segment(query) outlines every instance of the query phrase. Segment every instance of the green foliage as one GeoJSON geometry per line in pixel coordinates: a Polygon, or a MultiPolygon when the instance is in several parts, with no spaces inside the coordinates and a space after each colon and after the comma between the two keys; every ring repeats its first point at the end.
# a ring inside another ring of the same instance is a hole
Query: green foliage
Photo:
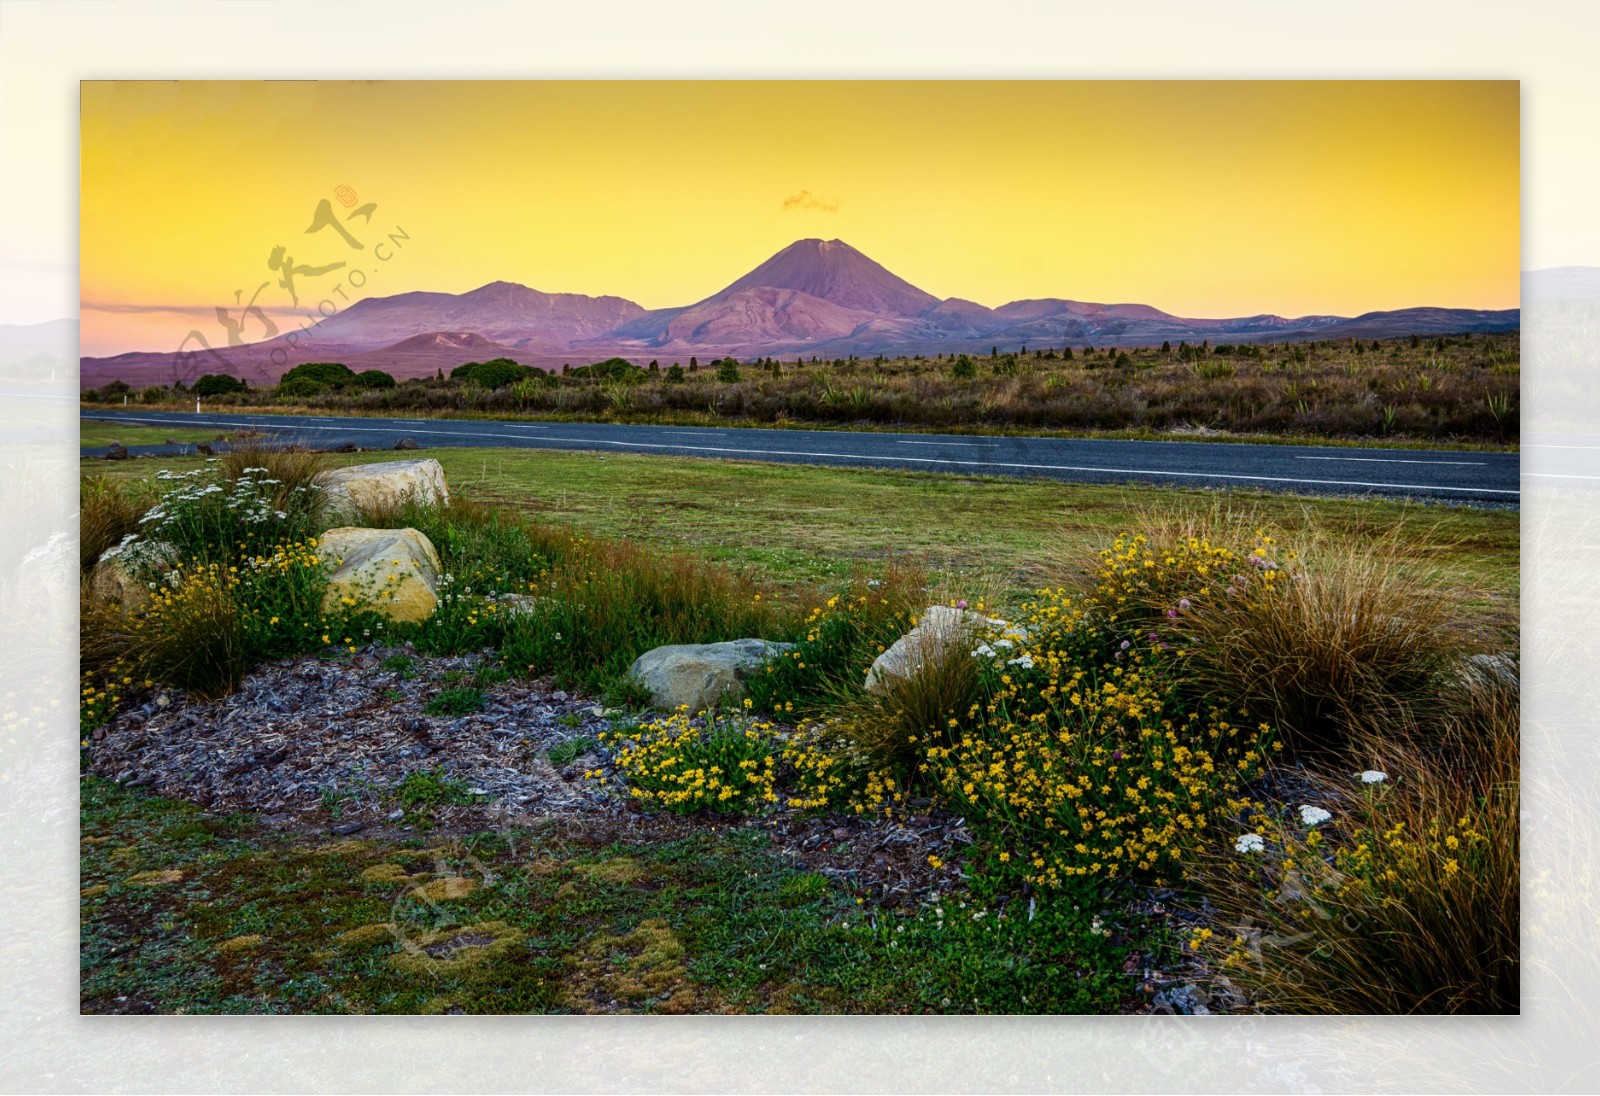
{"type": "Polygon", "coordinates": [[[80,478],[79,533],[80,563],[83,570],[88,571],[105,551],[121,542],[124,537],[137,534],[141,517],[153,501],[147,488],[142,483],[125,483],[94,474],[80,478]]]}
{"type": "Polygon", "coordinates": [[[237,378],[224,374],[204,374],[195,381],[192,390],[198,396],[209,397],[236,394],[247,391],[248,386],[237,378]]]}
{"type": "Polygon", "coordinates": [[[737,361],[733,358],[729,357],[717,363],[717,381],[724,383],[735,383],[739,381],[740,375],[737,361]]]}
{"type": "Polygon", "coordinates": [[[507,387],[531,377],[534,371],[529,367],[506,358],[497,358],[484,362],[471,362],[455,367],[450,374],[450,379],[476,385],[489,391],[507,387]]]}
{"type": "Polygon", "coordinates": [[[391,389],[396,387],[396,380],[392,375],[384,371],[376,369],[369,369],[356,374],[347,382],[353,387],[361,389],[391,389]]]}
{"type": "MultiPolygon", "coordinates": [[[[738,714],[705,713],[693,719],[686,710],[671,715],[601,733],[600,742],[610,749],[617,774],[629,785],[628,794],[641,804],[687,815],[700,810],[723,813],[763,810],[778,800],[774,786],[777,758],[773,725],[738,714]]],[[[590,770],[590,777],[602,776],[602,770],[590,770]]]]}
{"type": "Polygon", "coordinates": [[[451,903],[444,944],[468,925],[496,922],[521,935],[524,946],[489,951],[478,964],[442,962],[422,974],[395,964],[405,942],[426,943],[437,926],[437,910],[361,877],[387,863],[411,871],[436,865],[411,844],[378,839],[320,848],[284,838],[246,816],[209,816],[189,804],[154,798],[93,778],[82,785],[82,833],[116,840],[83,845],[82,1010],[89,1013],[121,1010],[129,1000],[160,1013],[422,1013],[448,1007],[471,1013],[587,1012],[603,1001],[623,1012],[1028,1013],[1116,1011],[1129,1002],[1137,977],[1122,973],[1131,940],[1149,936],[1142,925],[1093,910],[1042,902],[988,910],[951,898],[905,918],[864,911],[849,888],[816,872],[794,870],[760,835],[739,827],[609,846],[541,834],[508,842],[477,838],[437,843],[447,872],[492,874],[495,882],[451,903]],[[162,889],[129,886],[130,872],[180,870],[182,880],[162,889]],[[233,951],[224,945],[249,934],[266,939],[258,948],[233,951]],[[646,885],[614,885],[612,879],[637,878],[646,885]]]}
{"type": "Polygon", "coordinates": [[[409,679],[415,675],[416,659],[409,655],[400,653],[385,657],[379,664],[380,669],[397,674],[403,679],[409,679]]]}
{"type": "Polygon", "coordinates": [[[641,384],[647,379],[648,371],[638,368],[624,358],[614,357],[604,361],[571,370],[570,376],[576,378],[584,378],[612,384],[641,384]]]}
{"type": "Polygon", "coordinates": [[[560,767],[566,766],[585,754],[597,748],[598,744],[595,739],[588,737],[579,737],[564,740],[549,749],[547,756],[551,764],[560,767]]]}
{"type": "Polygon", "coordinates": [[[317,491],[309,484],[297,484],[284,491],[282,483],[258,466],[250,466],[230,478],[223,469],[209,467],[185,473],[157,472],[157,479],[165,486],[155,504],[140,519],[140,534],[127,550],[137,572],[143,559],[146,577],[162,544],[171,546],[181,558],[227,562],[271,552],[278,544],[301,540],[313,534],[319,506],[317,491]]]}
{"type": "Polygon", "coordinates": [[[970,380],[977,376],[976,367],[968,355],[962,353],[955,360],[949,371],[952,378],[963,380],[970,380]]]}
{"type": "Polygon", "coordinates": [[[282,379],[274,390],[280,399],[299,399],[317,396],[329,391],[331,386],[325,385],[305,376],[282,379]]]}
{"type": "Polygon", "coordinates": [[[455,717],[466,715],[483,710],[486,704],[486,698],[482,689],[475,686],[442,689],[425,706],[424,710],[430,714],[455,717]]]}
{"type": "Polygon", "coordinates": [[[921,575],[914,568],[894,567],[880,580],[856,580],[845,591],[812,610],[793,649],[777,656],[747,686],[757,709],[787,715],[813,715],[827,706],[862,697],[864,677],[873,660],[915,622],[918,609],[913,606],[923,597],[921,575]]]}
{"type": "Polygon", "coordinates": [[[321,386],[341,388],[349,384],[356,376],[345,364],[329,362],[311,362],[298,365],[285,372],[279,381],[280,391],[283,384],[304,379],[321,386]]]}
{"type": "Polygon", "coordinates": [[[446,774],[443,769],[411,772],[389,791],[388,798],[403,810],[405,822],[420,829],[432,828],[438,807],[470,805],[480,801],[480,796],[473,794],[467,784],[446,774]]]}

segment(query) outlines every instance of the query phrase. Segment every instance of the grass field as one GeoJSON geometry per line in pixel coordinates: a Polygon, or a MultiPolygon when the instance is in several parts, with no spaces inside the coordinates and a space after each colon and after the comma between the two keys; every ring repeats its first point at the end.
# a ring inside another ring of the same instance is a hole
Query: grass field
{"type": "Polygon", "coordinates": [[[131,446],[164,444],[169,440],[186,444],[214,441],[220,432],[214,427],[202,429],[103,422],[84,419],[80,421],[80,448],[98,448],[116,444],[131,446]]]}
{"type": "MultiPolygon", "coordinates": [[[[1391,501],[1295,497],[1256,492],[1093,485],[669,457],[497,449],[437,449],[422,453],[440,461],[454,490],[599,536],[629,538],[755,569],[778,582],[808,585],[899,554],[923,563],[936,575],[986,579],[1002,593],[1030,590],[1049,578],[1060,563],[1097,550],[1150,514],[1207,511],[1224,499],[1291,537],[1311,527],[1327,538],[1360,543],[1395,532],[1422,567],[1448,578],[1473,624],[1507,634],[1517,625],[1519,579],[1519,516],[1513,512],[1391,501]]],[[[194,468],[201,459],[188,456],[118,465],[89,461],[85,469],[117,476],[152,474],[157,467],[194,468]]],[[[366,463],[394,459],[392,453],[329,455],[333,463],[366,463]]]]}

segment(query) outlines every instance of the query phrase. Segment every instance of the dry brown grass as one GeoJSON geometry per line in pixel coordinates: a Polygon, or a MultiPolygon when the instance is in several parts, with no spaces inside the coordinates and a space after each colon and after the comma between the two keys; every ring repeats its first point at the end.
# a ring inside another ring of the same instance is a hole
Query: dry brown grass
{"type": "Polygon", "coordinates": [[[106,550],[116,545],[128,534],[138,532],[140,518],[154,500],[147,484],[139,481],[112,480],[96,474],[80,478],[79,522],[80,526],[80,565],[83,570],[88,571],[106,550]]]}
{"type": "Polygon", "coordinates": [[[1312,778],[1308,798],[1332,812],[1321,839],[1311,844],[1292,815],[1256,828],[1267,837],[1267,852],[1241,856],[1230,848],[1205,852],[1191,865],[1190,877],[1206,897],[1214,934],[1201,947],[1258,1005],[1277,1012],[1350,1014],[1513,1013],[1520,1008],[1520,817],[1518,688],[1514,679],[1497,676],[1463,680],[1457,705],[1429,746],[1373,735],[1353,744],[1352,755],[1377,765],[1390,780],[1365,786],[1348,770],[1312,778]]]}

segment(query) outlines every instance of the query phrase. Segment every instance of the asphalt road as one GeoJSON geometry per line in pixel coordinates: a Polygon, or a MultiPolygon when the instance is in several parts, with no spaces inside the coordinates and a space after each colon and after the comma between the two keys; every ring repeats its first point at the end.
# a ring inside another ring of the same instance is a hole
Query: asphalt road
{"type": "MultiPolygon", "coordinates": [[[[491,421],[352,418],[236,414],[150,413],[131,409],[83,412],[81,418],[171,428],[259,429],[280,442],[298,441],[328,449],[348,442],[365,449],[391,449],[399,438],[411,438],[424,448],[485,446],[637,453],[1017,477],[1042,477],[1082,483],[1145,483],[1215,487],[1243,487],[1296,493],[1423,498],[1449,502],[1516,506],[1519,501],[1519,453],[1382,449],[1221,443],[969,436],[833,431],[491,421]]],[[[131,452],[172,453],[187,447],[129,446],[131,452]]]]}

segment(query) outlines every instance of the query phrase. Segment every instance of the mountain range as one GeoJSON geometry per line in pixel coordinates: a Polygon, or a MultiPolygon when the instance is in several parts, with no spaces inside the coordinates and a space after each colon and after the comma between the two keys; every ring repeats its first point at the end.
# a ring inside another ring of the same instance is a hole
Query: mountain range
{"type": "MultiPolygon", "coordinates": [[[[1183,318],[1144,304],[1099,304],[1060,298],[1020,300],[992,308],[961,298],[939,299],[899,277],[840,239],[796,241],[720,291],[684,307],[649,310],[621,297],[542,292],[513,282],[495,281],[466,293],[415,292],[361,299],[291,341],[285,336],[223,351],[227,364],[200,358],[192,366],[200,372],[233,372],[250,378],[275,377],[297,362],[333,359],[357,369],[382,368],[401,378],[431,374],[467,361],[502,356],[547,368],[612,356],[685,361],[691,356],[765,357],[927,354],[1066,345],[1133,346],[1180,340],[1248,342],[1516,330],[1520,311],[1419,307],[1347,317],[1319,315],[1288,318],[1266,314],[1224,319],[1183,318]]],[[[131,383],[170,379],[174,354],[141,352],[81,360],[85,387],[120,378],[131,383]]]]}

